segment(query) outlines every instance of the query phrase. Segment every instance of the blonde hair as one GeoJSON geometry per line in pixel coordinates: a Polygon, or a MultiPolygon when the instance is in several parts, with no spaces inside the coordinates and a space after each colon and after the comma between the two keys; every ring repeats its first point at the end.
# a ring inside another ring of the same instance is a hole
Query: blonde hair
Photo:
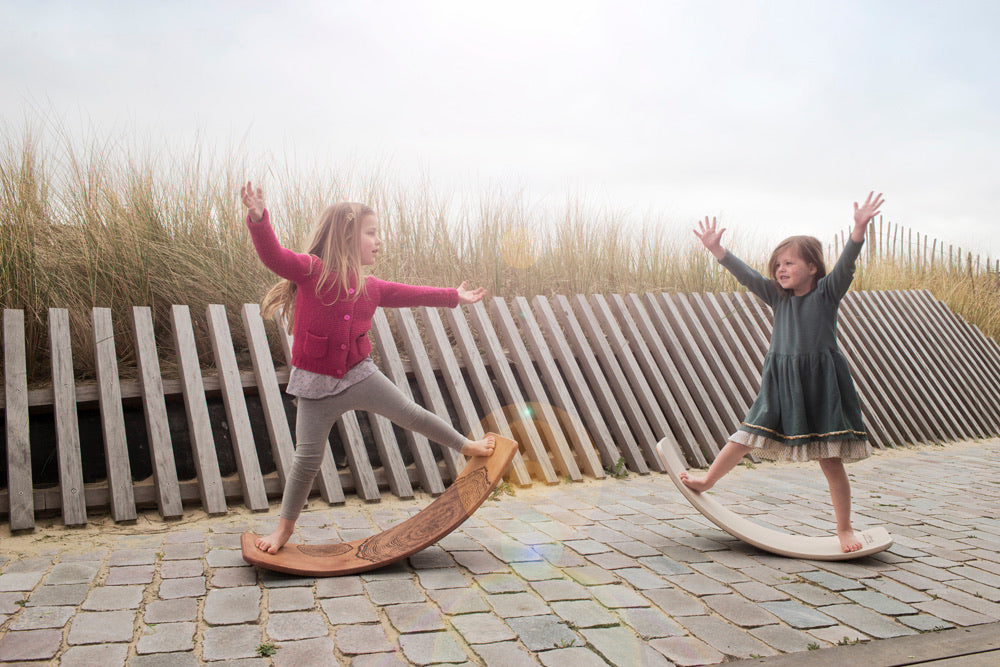
{"type": "MultiPolygon", "coordinates": [[[[352,298],[356,300],[365,293],[360,252],[360,228],[362,220],[367,216],[376,214],[368,205],[349,202],[342,202],[329,207],[318,217],[303,251],[320,259],[311,270],[318,268],[319,273],[315,288],[317,297],[336,286],[331,303],[351,294],[347,291],[351,285],[357,286],[352,298]]],[[[283,279],[271,288],[262,299],[261,312],[265,318],[280,313],[285,320],[287,330],[291,333],[294,319],[294,308],[297,286],[293,281],[283,279]]]]}
{"type": "Polygon", "coordinates": [[[772,253],[768,263],[769,276],[773,283],[784,293],[788,292],[779,285],[776,277],[778,256],[787,250],[793,250],[803,261],[816,267],[817,271],[814,277],[817,281],[826,275],[826,271],[821,242],[815,237],[798,235],[787,238],[779,243],[772,253]]]}

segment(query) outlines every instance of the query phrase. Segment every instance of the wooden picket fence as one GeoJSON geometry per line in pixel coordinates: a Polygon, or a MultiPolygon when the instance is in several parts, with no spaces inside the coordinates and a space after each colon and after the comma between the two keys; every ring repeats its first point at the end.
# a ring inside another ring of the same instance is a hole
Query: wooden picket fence
{"type": "MultiPolygon", "coordinates": [[[[402,309],[376,313],[372,334],[381,368],[393,382],[472,437],[492,430],[517,440],[522,447],[508,474],[514,485],[570,483],[626,469],[635,475],[664,472],[654,446],[663,437],[675,443],[695,467],[711,462],[755,397],[771,328],[770,312],[749,294],[646,294],[498,298],[460,309],[402,309]]],[[[209,306],[206,313],[215,369],[207,374],[200,368],[189,307],[173,305],[171,323],[179,379],[163,378],[149,308],[134,308],[131,325],[139,380],[124,381],[119,378],[110,309],[93,308],[91,321],[97,371],[97,383],[74,382],[67,311],[49,310],[52,387],[28,390],[26,379],[23,311],[4,310],[3,345],[7,487],[0,490],[0,514],[7,514],[12,530],[32,529],[38,514],[60,512],[66,525],[86,524],[89,511],[108,512],[115,521],[135,520],[138,508],[155,505],[164,518],[183,516],[185,505],[199,504],[208,514],[224,514],[233,501],[262,512],[280,493],[294,450],[288,400],[281,391],[289,373],[284,360],[274,363],[258,306],[247,303],[240,312],[252,368],[239,368],[224,307],[209,306]],[[33,485],[29,415],[48,416],[54,421],[59,484],[33,485]],[[99,409],[106,479],[84,484],[78,416],[83,405],[99,409]],[[172,440],[167,406],[182,403],[189,445],[172,440]],[[147,443],[151,475],[146,479],[132,479],[138,437],[147,443]],[[124,406],[141,403],[146,433],[125,427],[124,406]],[[221,401],[225,407],[224,441],[208,410],[209,401],[221,401]],[[193,458],[195,475],[180,480],[175,455],[193,458]],[[250,412],[261,411],[267,433],[253,432],[250,412]],[[236,469],[224,475],[219,460],[229,447],[236,469]]],[[[992,437],[1000,434],[1000,347],[925,291],[850,292],[840,308],[840,343],[858,388],[871,441],[878,447],[992,437]]],[[[394,427],[378,415],[349,413],[337,422],[331,441],[342,447],[346,463],[340,469],[328,455],[315,485],[324,502],[343,503],[348,491],[367,501],[377,501],[385,489],[399,498],[413,497],[415,485],[430,495],[439,495],[465,464],[461,455],[394,427]]],[[[286,360],[289,338],[280,332],[286,360]]]]}

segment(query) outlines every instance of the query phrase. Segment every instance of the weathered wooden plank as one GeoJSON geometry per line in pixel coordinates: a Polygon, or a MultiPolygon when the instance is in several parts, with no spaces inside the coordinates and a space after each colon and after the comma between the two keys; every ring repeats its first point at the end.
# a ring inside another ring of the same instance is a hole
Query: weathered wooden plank
{"type": "Polygon", "coordinates": [[[170,436],[151,312],[150,307],[133,307],[132,330],[141,386],[143,390],[143,406],[154,479],[158,494],[158,508],[163,517],[178,517],[183,515],[172,444],[170,436]]]}
{"type": "MultiPolygon", "coordinates": [[[[325,446],[326,454],[323,458],[316,480],[322,499],[331,504],[343,504],[346,500],[340,476],[337,470],[328,439],[325,446]]],[[[290,365],[292,357],[292,338],[285,327],[281,317],[275,318],[277,322],[279,339],[286,362],[290,365]]]]}
{"type": "MultiPolygon", "coordinates": [[[[409,473],[402,459],[399,443],[396,438],[392,423],[386,418],[373,412],[365,412],[382,466],[382,472],[386,479],[391,493],[401,499],[411,499],[415,496],[409,473]]],[[[377,477],[379,471],[375,470],[377,477]]]]}
{"type": "Polygon", "coordinates": [[[614,438],[590,388],[566,339],[548,300],[540,295],[532,299],[533,316],[539,327],[538,335],[530,329],[526,329],[537,359],[545,359],[540,351],[548,349],[553,359],[558,362],[558,369],[544,363],[541,367],[549,387],[553,386],[552,377],[565,378],[565,385],[573,397],[570,404],[574,406],[582,419],[604,466],[611,469],[617,464],[620,454],[614,443],[614,438]]]}
{"type": "Polygon", "coordinates": [[[743,402],[748,408],[754,401],[758,392],[751,377],[754,373],[748,372],[751,364],[728,320],[721,320],[714,316],[708,303],[699,294],[678,294],[676,298],[687,307],[681,312],[687,317],[692,317],[691,327],[705,332],[708,336],[703,347],[703,351],[710,351],[722,365],[722,372],[730,377],[743,402]]]}
{"type": "MultiPolygon", "coordinates": [[[[462,354],[466,364],[466,368],[482,408],[486,412],[485,423],[492,425],[489,430],[511,439],[515,439],[508,420],[498,397],[494,390],[480,353],[461,307],[446,310],[446,317],[455,340],[455,345],[462,354]]],[[[516,452],[511,467],[511,475],[517,485],[526,486],[531,485],[531,478],[520,452],[516,452]]]]}
{"type": "Polygon", "coordinates": [[[762,361],[769,350],[771,327],[769,320],[764,327],[754,315],[754,310],[761,308],[755,296],[745,293],[737,293],[722,293],[718,295],[736,321],[741,323],[743,329],[751,340],[761,362],[757,367],[762,368],[762,361]]]}
{"type": "Polygon", "coordinates": [[[93,334],[96,377],[99,389],[99,402],[107,477],[110,499],[110,512],[114,522],[131,521],[137,518],[126,436],[111,312],[110,308],[94,308],[90,314],[93,334]]]}
{"type": "MultiPolygon", "coordinates": [[[[665,349],[679,374],[679,382],[690,391],[703,421],[715,438],[702,442],[702,450],[711,461],[719,451],[717,443],[726,443],[736,428],[731,424],[733,418],[731,414],[722,415],[715,401],[709,394],[710,385],[702,382],[672,323],[668,319],[659,299],[654,294],[646,293],[641,298],[642,304],[637,300],[629,306],[634,317],[643,306],[654,331],[662,340],[665,349]]],[[[665,378],[670,379],[665,371],[665,378]]]]}
{"type": "Polygon", "coordinates": [[[340,439],[344,446],[349,465],[349,469],[355,481],[355,491],[364,501],[373,502],[380,500],[380,494],[357,417],[355,411],[348,411],[337,420],[336,425],[340,439]]]}
{"type": "Polygon", "coordinates": [[[239,371],[232,343],[231,334],[224,306],[217,304],[207,306],[207,321],[213,354],[219,378],[234,456],[244,493],[244,502],[249,509],[256,511],[267,510],[269,505],[263,483],[246,403],[239,377],[239,371]]]}
{"type": "Polygon", "coordinates": [[[1000,403],[988,399],[1000,395],[1000,379],[995,374],[987,372],[979,357],[980,353],[968,347],[962,334],[958,331],[953,322],[925,300],[919,297],[919,293],[911,290],[894,293],[897,297],[901,308],[919,321],[928,322],[948,343],[939,346],[943,350],[948,362],[953,365],[960,383],[968,387],[987,432],[996,432],[1000,427],[1000,403]]]}
{"type": "Polygon", "coordinates": [[[639,443],[652,437],[644,417],[640,421],[645,425],[645,433],[633,431],[630,417],[619,403],[619,399],[611,388],[569,301],[565,296],[558,295],[553,298],[555,315],[566,337],[573,349],[578,364],[589,384],[603,416],[614,436],[619,453],[629,470],[641,474],[648,474],[649,470],[639,443]]]}
{"type": "Polygon", "coordinates": [[[225,498],[200,366],[189,309],[187,305],[173,305],[171,311],[172,333],[183,392],[184,405],[200,497],[204,511],[210,514],[222,514],[228,512],[225,498]]]}
{"type": "MultiPolygon", "coordinates": [[[[958,337],[965,344],[961,347],[976,360],[985,371],[983,377],[989,379],[994,386],[1000,384],[1000,358],[995,341],[986,336],[976,327],[952,311],[943,303],[939,301],[927,290],[921,290],[919,296],[929,307],[941,313],[942,317],[952,322],[958,337]]],[[[1000,395],[999,392],[992,395],[1000,395]]]]}
{"type": "Polygon", "coordinates": [[[925,406],[922,397],[913,389],[911,376],[900,366],[899,359],[891,352],[879,334],[866,318],[857,314],[854,293],[850,291],[841,302],[840,315],[843,323],[852,329],[854,338],[863,349],[866,356],[874,362],[883,383],[891,382],[892,386],[886,385],[886,393],[892,395],[896,404],[906,415],[918,442],[940,441],[944,435],[926,417],[929,409],[925,406]]]}
{"type": "Polygon", "coordinates": [[[530,418],[530,411],[518,385],[502,346],[486,311],[484,304],[477,302],[467,307],[468,317],[481,342],[481,347],[493,371],[493,377],[501,393],[505,404],[504,408],[512,427],[517,431],[519,442],[531,456],[539,468],[539,473],[544,481],[549,484],[556,484],[559,480],[534,420],[530,418]]]}
{"type": "Polygon", "coordinates": [[[22,310],[4,309],[3,318],[3,343],[5,403],[5,420],[9,501],[8,508],[10,527],[11,531],[32,529],[34,525],[34,505],[30,449],[24,314],[22,310]]]}
{"type": "Polygon", "coordinates": [[[48,312],[54,403],[55,430],[57,439],[57,456],[63,517],[66,525],[79,525],[87,523],[84,496],[78,420],[77,416],[68,311],[60,308],[50,308],[48,312]]]}
{"type": "Polygon", "coordinates": [[[627,410],[633,413],[632,422],[639,425],[639,432],[645,435],[639,442],[649,467],[658,472],[665,472],[666,468],[656,450],[656,443],[665,438],[673,446],[679,446],[677,440],[652,392],[605,298],[601,295],[592,295],[590,300],[578,294],[573,300],[579,321],[583,324],[598,359],[605,371],[609,384],[627,410]],[[646,441],[645,437],[652,437],[653,442],[646,441]]]}
{"type": "MultiPolygon", "coordinates": [[[[546,442],[560,473],[573,481],[583,480],[580,469],[571,451],[559,417],[549,399],[544,385],[536,370],[526,346],[520,336],[515,322],[505,301],[499,297],[494,297],[489,304],[495,325],[495,329],[504,347],[512,357],[512,366],[520,379],[529,402],[527,409],[546,442]]],[[[600,469],[599,461],[594,453],[594,464],[600,469]]],[[[586,443],[590,445],[588,436],[586,443]]]]}
{"type": "MultiPolygon", "coordinates": [[[[412,394],[407,376],[393,338],[385,313],[379,308],[373,319],[372,333],[381,362],[387,376],[406,396],[412,398],[412,394]]],[[[404,436],[411,451],[421,488],[427,493],[437,496],[444,492],[445,488],[428,439],[421,434],[406,430],[404,436]]]]}
{"type": "Polygon", "coordinates": [[[663,414],[675,438],[688,458],[700,467],[707,464],[697,439],[685,414],[678,401],[671,392],[654,356],[639,330],[638,326],[621,295],[610,295],[610,311],[602,313],[603,309],[594,309],[609,323],[606,328],[613,326],[620,329],[620,333],[623,338],[617,345],[628,349],[637,366],[634,372],[638,372],[641,376],[633,386],[638,386],[637,396],[647,395],[663,414]]]}
{"type": "Polygon", "coordinates": [[[731,331],[735,346],[743,355],[737,354],[737,358],[743,363],[746,375],[751,379],[754,396],[759,392],[760,384],[760,377],[763,365],[763,360],[766,352],[760,348],[755,337],[749,330],[747,326],[747,320],[739,315],[736,311],[737,306],[728,299],[728,295],[719,293],[707,293],[701,295],[710,313],[719,325],[731,331]]]}
{"type": "Polygon", "coordinates": [[[690,384],[685,374],[681,371],[667,347],[668,342],[684,365],[688,361],[679,351],[679,344],[675,342],[675,338],[663,321],[658,327],[636,293],[621,297],[621,302],[631,319],[644,345],[636,346],[648,351],[670,395],[676,402],[692,432],[697,450],[689,452],[691,464],[701,467],[714,458],[718,451],[717,441],[725,441],[729,435],[714,409],[701,412],[700,405],[709,403],[707,396],[697,397],[698,393],[704,394],[704,389],[699,385],[690,384]],[[714,422],[715,430],[710,425],[710,421],[714,422]]]}
{"type": "Polygon", "coordinates": [[[932,323],[925,321],[918,327],[909,316],[882,291],[871,291],[866,294],[872,306],[879,310],[884,319],[895,324],[901,332],[906,347],[911,349],[926,373],[934,384],[946,415],[964,438],[984,437],[986,434],[977,417],[971,413],[968,406],[975,405],[975,399],[967,393],[967,385],[954,375],[952,363],[943,363],[942,346],[940,342],[941,331],[936,332],[938,340],[933,342],[927,337],[932,327],[932,323]]]}
{"type": "MultiPolygon", "coordinates": [[[[427,348],[421,338],[416,321],[410,309],[396,309],[397,329],[403,342],[422,396],[428,410],[442,417],[442,419],[449,420],[449,413],[435,375],[427,355],[427,348]]],[[[438,443],[451,480],[455,480],[465,465],[465,458],[461,453],[438,443]]]]}

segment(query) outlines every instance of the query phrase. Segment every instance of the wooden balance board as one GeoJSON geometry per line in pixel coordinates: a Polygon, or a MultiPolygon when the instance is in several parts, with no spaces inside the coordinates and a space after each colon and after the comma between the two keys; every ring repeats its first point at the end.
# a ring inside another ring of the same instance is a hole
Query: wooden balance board
{"type": "Polygon", "coordinates": [[[515,441],[496,435],[494,453],[489,457],[473,457],[452,484],[437,498],[414,516],[376,535],[345,543],[315,544],[286,543],[275,555],[260,551],[255,545],[256,533],[244,532],[241,538],[242,554],[245,561],[262,568],[296,575],[325,577],[351,574],[379,568],[409,556],[435,543],[458,527],[483,503],[503,476],[518,449],[515,441]]]}
{"type": "Polygon", "coordinates": [[[684,485],[679,476],[686,468],[685,462],[677,448],[666,440],[661,440],[656,447],[673,482],[689,502],[703,515],[720,528],[734,537],[765,551],[788,557],[827,561],[855,559],[883,551],[893,544],[892,536],[882,527],[877,527],[855,533],[863,545],[860,550],[848,553],[842,552],[837,535],[818,537],[795,535],[760,525],[726,508],[710,495],[697,492],[684,485]]]}

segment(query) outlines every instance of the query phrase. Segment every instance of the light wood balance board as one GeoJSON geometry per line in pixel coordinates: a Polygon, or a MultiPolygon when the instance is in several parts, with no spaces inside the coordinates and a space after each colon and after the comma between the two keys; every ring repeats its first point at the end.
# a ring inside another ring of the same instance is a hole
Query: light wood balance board
{"type": "Polygon", "coordinates": [[[345,543],[315,544],[286,543],[275,555],[261,551],[253,544],[258,535],[245,531],[240,539],[244,561],[262,568],[296,575],[325,577],[351,574],[379,568],[409,556],[440,540],[462,524],[486,499],[503,476],[518,449],[515,441],[496,435],[494,453],[489,457],[473,457],[451,485],[436,499],[412,517],[376,535],[345,543]]]}
{"type": "Polygon", "coordinates": [[[657,448],[662,461],[674,483],[687,500],[703,515],[724,531],[736,538],[765,551],[788,557],[827,561],[855,559],[883,551],[894,543],[891,536],[882,526],[855,532],[863,545],[860,550],[848,553],[842,552],[837,535],[817,537],[797,535],[766,527],[751,521],[723,506],[709,494],[696,492],[684,485],[679,476],[686,468],[685,462],[677,448],[665,439],[658,443],[657,448]]]}

